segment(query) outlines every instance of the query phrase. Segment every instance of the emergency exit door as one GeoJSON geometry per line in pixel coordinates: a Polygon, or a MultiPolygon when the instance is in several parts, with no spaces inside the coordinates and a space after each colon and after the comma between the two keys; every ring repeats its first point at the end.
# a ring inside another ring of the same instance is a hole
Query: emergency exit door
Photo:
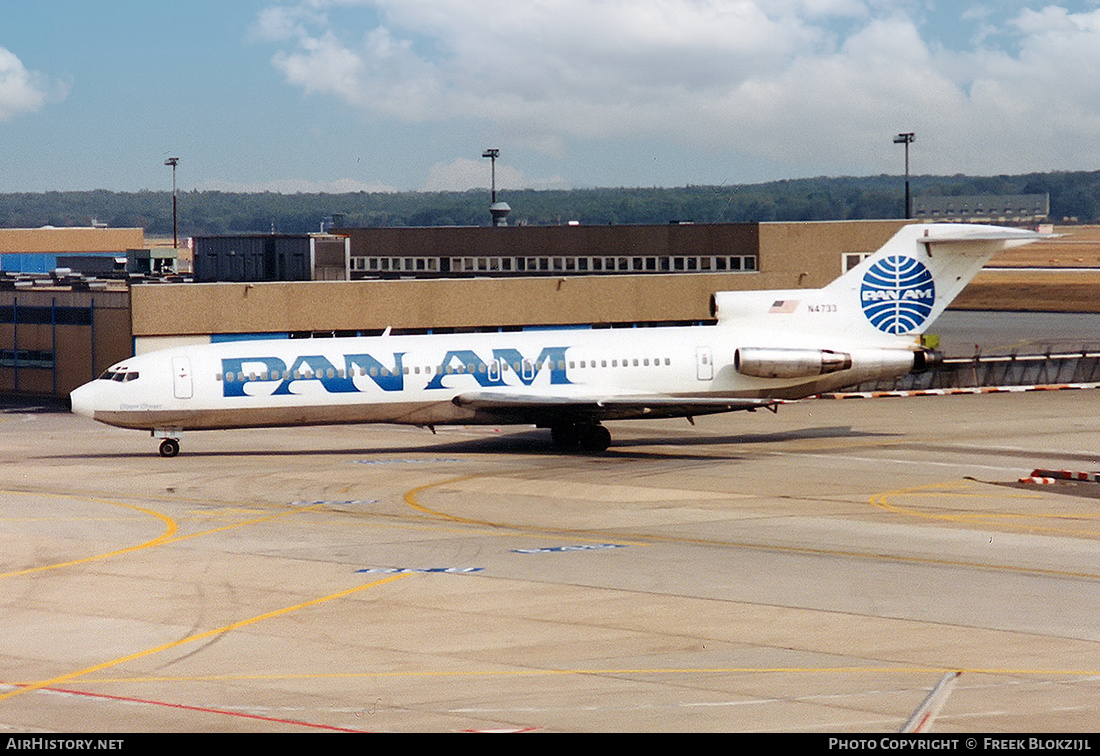
{"type": "Polygon", "coordinates": [[[698,347],[696,350],[697,372],[697,379],[703,381],[708,381],[713,379],[713,361],[710,347],[698,347]]]}

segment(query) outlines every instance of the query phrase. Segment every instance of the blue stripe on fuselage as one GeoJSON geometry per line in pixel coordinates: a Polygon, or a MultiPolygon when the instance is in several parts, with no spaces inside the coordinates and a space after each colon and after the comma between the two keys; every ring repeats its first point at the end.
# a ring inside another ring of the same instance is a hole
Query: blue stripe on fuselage
{"type": "MultiPolygon", "coordinates": [[[[225,358],[221,359],[224,397],[240,397],[253,396],[244,389],[248,384],[277,384],[270,395],[292,395],[291,384],[301,381],[316,381],[329,393],[352,393],[361,391],[354,382],[356,371],[370,378],[379,389],[388,392],[403,391],[405,370],[403,363],[406,353],[393,353],[393,366],[387,366],[369,354],[344,354],[344,370],[338,370],[327,357],[320,355],[298,355],[289,369],[282,358],[271,356],[225,358]],[[246,371],[246,366],[263,365],[259,372],[246,371]]],[[[445,389],[444,381],[456,375],[470,375],[483,387],[501,387],[506,385],[504,373],[518,364],[521,369],[512,371],[523,385],[530,386],[544,369],[549,370],[551,385],[572,384],[567,375],[565,354],[569,347],[544,347],[534,362],[526,360],[519,350],[511,348],[493,349],[493,360],[502,369],[494,370],[473,350],[451,350],[446,353],[424,390],[445,389]]]]}

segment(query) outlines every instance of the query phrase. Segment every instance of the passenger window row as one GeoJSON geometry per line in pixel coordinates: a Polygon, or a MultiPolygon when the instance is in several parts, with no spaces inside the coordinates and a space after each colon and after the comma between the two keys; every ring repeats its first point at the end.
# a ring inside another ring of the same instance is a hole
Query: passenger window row
{"type": "MultiPolygon", "coordinates": [[[[404,367],[400,370],[374,367],[368,369],[352,366],[349,376],[394,377],[400,374],[406,375],[463,374],[485,373],[491,368],[485,362],[442,366],[404,367]]],[[[228,372],[215,374],[215,381],[236,382],[288,380],[344,379],[347,374],[344,369],[330,368],[324,371],[263,371],[258,373],[228,372]]],[[[671,361],[669,357],[636,358],[589,360],[572,360],[568,362],[569,369],[580,369],[671,366],[671,361]]],[[[541,370],[545,367],[549,369],[566,370],[566,361],[546,362],[499,362],[499,368],[505,370],[510,369],[518,373],[528,373],[541,370]]],[[[129,373],[125,379],[109,371],[100,378],[118,380],[134,380],[138,373],[129,373]]]]}
{"type": "Polygon", "coordinates": [[[406,367],[402,370],[373,367],[369,369],[353,367],[349,370],[331,368],[321,371],[262,371],[258,373],[250,373],[228,371],[224,375],[220,373],[215,375],[215,381],[238,382],[287,380],[342,379],[348,376],[392,377],[402,373],[406,375],[410,374],[410,368],[406,367]]]}

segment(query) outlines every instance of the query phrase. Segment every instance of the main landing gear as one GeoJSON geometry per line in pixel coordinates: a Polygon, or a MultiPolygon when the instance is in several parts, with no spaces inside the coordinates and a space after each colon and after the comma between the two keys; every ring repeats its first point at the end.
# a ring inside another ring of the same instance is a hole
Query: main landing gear
{"type": "Polygon", "coordinates": [[[585,452],[603,452],[611,445],[611,434],[605,427],[594,423],[564,423],[551,426],[551,437],[555,446],[562,449],[579,449],[585,452]]]}

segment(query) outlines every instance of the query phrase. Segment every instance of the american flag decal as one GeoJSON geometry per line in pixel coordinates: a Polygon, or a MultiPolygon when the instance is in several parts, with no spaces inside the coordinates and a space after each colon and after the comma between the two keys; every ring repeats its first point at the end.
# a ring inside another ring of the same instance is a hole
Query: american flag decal
{"type": "Polygon", "coordinates": [[[791,313],[795,312],[801,300],[775,300],[768,313],[791,313]]]}

